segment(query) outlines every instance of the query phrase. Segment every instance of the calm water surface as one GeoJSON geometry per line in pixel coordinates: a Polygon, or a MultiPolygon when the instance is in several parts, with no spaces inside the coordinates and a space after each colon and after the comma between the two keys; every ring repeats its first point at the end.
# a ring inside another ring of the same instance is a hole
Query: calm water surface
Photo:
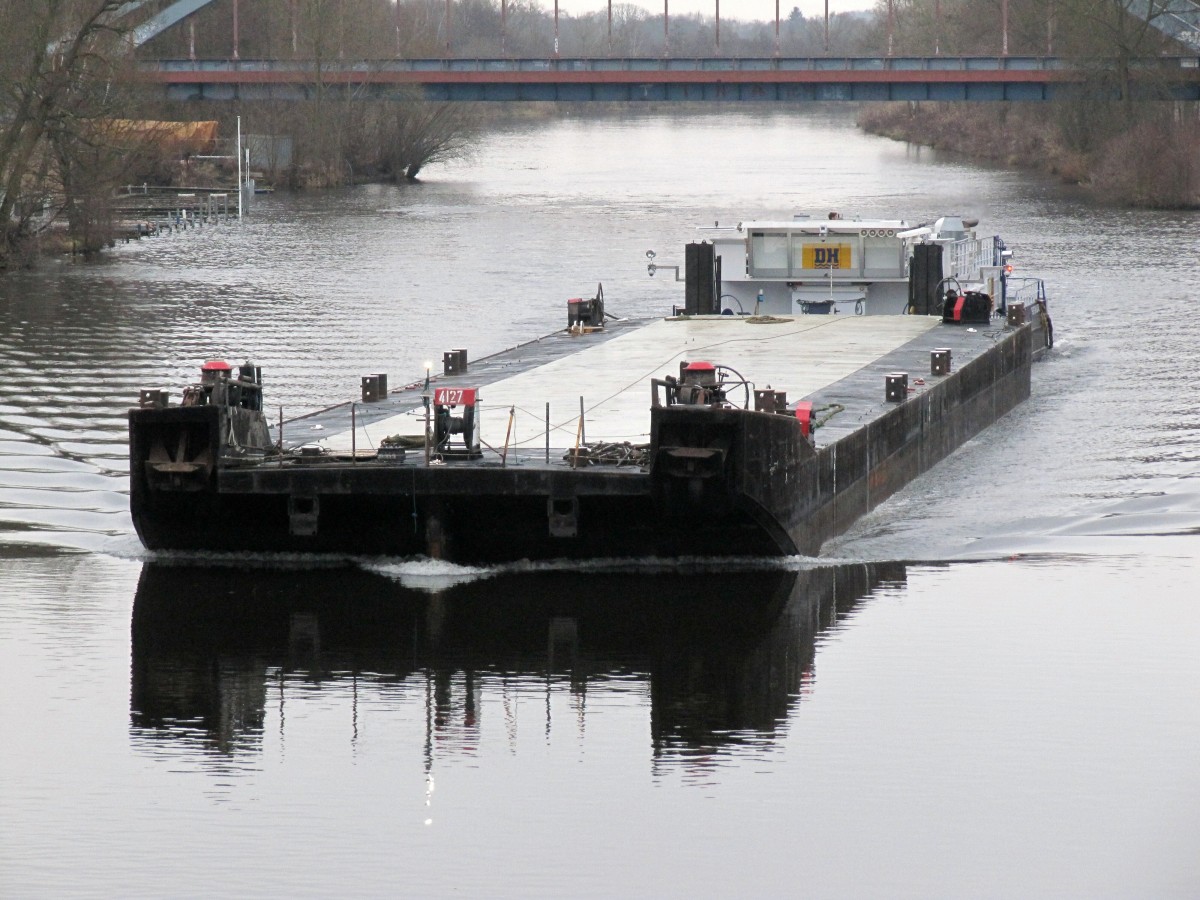
{"type": "Polygon", "coordinates": [[[125,245],[103,262],[4,276],[0,292],[0,896],[459,896],[1196,897],[1200,888],[1200,323],[1200,215],[1104,210],[1036,177],[980,169],[858,134],[843,116],[740,112],[692,118],[642,116],[531,125],[489,135],[472,164],[432,171],[423,185],[264,199],[249,223],[125,245]],[[615,313],[667,311],[682,287],[644,272],[647,248],[670,263],[698,224],[833,210],[867,216],[974,214],[1017,249],[1019,270],[1050,280],[1058,348],[1035,372],[1034,399],[811,558],[773,564],[639,561],[577,569],[552,564],[472,571],[422,561],[148,557],[129,525],[124,412],[141,386],[181,386],[205,357],[253,358],[264,367],[271,399],[292,414],[353,396],[361,372],[386,371],[400,384],[449,347],[467,346],[475,358],[562,327],[565,298],[589,294],[600,280],[615,313]]]}

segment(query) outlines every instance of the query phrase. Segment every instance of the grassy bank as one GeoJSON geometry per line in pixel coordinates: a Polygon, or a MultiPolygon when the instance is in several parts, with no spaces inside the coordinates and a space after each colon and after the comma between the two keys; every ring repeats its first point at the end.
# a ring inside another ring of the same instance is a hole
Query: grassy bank
{"type": "Polygon", "coordinates": [[[1044,172],[1081,185],[1102,200],[1124,206],[1165,209],[1200,208],[1200,109],[1197,104],[1161,103],[1130,105],[1063,103],[1047,104],[964,104],[916,103],[871,104],[863,109],[857,122],[865,131],[902,141],[960,153],[977,160],[1044,172]]]}

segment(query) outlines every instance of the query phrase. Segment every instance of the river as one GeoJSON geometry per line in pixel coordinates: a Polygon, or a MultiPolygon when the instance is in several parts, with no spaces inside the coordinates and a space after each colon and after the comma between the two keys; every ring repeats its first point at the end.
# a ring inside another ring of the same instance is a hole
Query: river
{"type": "Polygon", "coordinates": [[[844,111],[730,110],[690,116],[643,114],[532,123],[490,132],[471,161],[428,171],[422,184],[260,198],[247,222],[124,244],[96,264],[57,263],[0,277],[0,891],[5,898],[99,896],[443,896],[1196,897],[1200,887],[1200,315],[1200,215],[1105,209],[1042,177],[985,168],[856,132],[844,111]],[[517,566],[475,571],[417,560],[186,559],[146,555],[129,524],[124,412],[142,387],[181,387],[206,357],[251,358],[264,369],[269,401],[293,414],[354,396],[360,373],[386,371],[394,385],[413,379],[446,348],[467,347],[473,359],[564,326],[565,298],[590,295],[599,281],[616,314],[666,311],[683,296],[669,275],[646,276],[646,250],[671,263],[700,224],[833,211],[867,217],[974,215],[1015,249],[1018,272],[1047,278],[1058,344],[1035,369],[1032,399],[811,558],[764,564],[517,566]]]}

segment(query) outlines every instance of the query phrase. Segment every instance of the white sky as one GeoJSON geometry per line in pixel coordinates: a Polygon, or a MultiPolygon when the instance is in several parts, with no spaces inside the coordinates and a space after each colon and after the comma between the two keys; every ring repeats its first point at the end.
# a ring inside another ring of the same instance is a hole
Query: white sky
{"type": "MultiPolygon", "coordinates": [[[[732,19],[773,21],[775,14],[775,0],[721,0],[721,20],[732,19]]],[[[779,0],[780,16],[786,18],[793,7],[798,7],[806,17],[824,17],[825,0],[779,0]]],[[[701,12],[712,17],[715,9],[715,0],[667,0],[670,15],[701,12]]],[[[607,0],[559,0],[559,12],[575,14],[607,9],[607,0]]],[[[874,7],[876,0],[828,0],[830,14],[866,10],[874,7]]],[[[664,0],[628,0],[629,4],[640,6],[653,13],[661,14],[664,0]]],[[[538,4],[548,10],[553,9],[553,0],[537,0],[538,4]]],[[[613,0],[615,5],[626,0],[613,0]]]]}

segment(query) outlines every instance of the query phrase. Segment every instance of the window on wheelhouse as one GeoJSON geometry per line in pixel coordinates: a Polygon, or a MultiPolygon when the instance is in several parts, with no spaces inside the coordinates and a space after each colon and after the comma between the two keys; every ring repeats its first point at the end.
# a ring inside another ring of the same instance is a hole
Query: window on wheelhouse
{"type": "Polygon", "coordinates": [[[788,235],[783,232],[751,232],[750,239],[749,275],[767,277],[787,277],[789,273],[789,260],[788,256],[789,246],[788,235]]]}

